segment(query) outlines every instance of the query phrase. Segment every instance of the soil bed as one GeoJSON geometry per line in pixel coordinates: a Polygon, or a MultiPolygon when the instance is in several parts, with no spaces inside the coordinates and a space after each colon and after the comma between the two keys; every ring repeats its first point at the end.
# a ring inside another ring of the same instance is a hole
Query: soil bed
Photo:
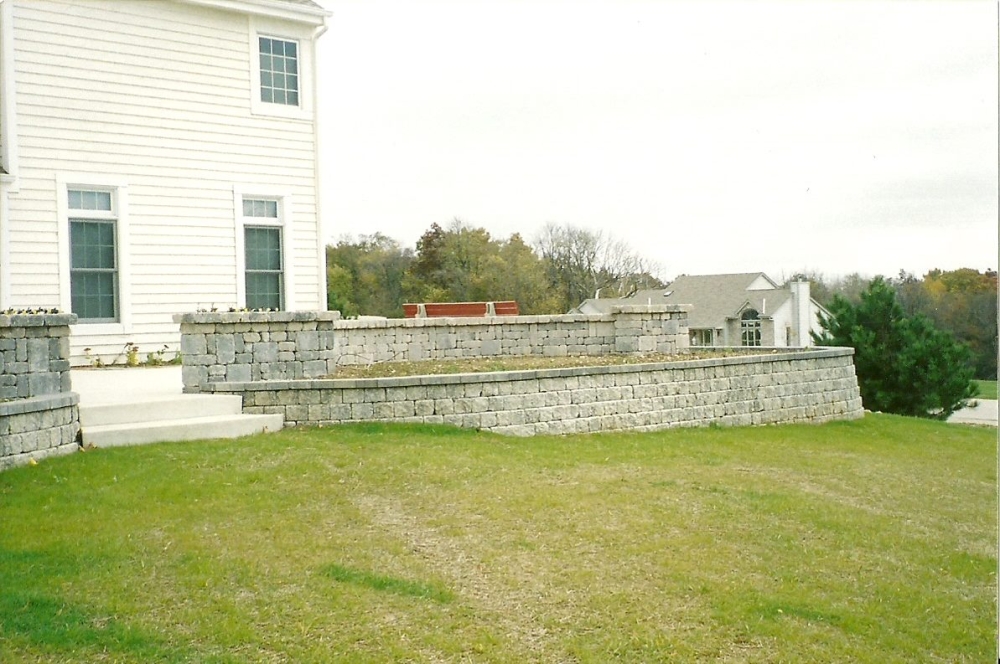
{"type": "Polygon", "coordinates": [[[724,357],[731,357],[750,354],[746,349],[728,349],[726,350],[700,351],[674,354],[654,353],[635,355],[575,356],[552,357],[532,356],[518,356],[495,358],[472,358],[432,360],[382,362],[369,365],[351,365],[338,367],[337,372],[329,377],[341,379],[348,378],[369,378],[468,373],[475,373],[580,367],[675,362],[724,357]]]}

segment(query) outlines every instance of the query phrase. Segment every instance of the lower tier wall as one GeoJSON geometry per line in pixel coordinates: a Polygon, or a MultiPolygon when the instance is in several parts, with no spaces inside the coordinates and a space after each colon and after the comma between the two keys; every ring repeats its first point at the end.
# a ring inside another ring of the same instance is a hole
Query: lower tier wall
{"type": "Polygon", "coordinates": [[[79,398],[75,392],[29,398],[0,403],[0,470],[28,463],[30,459],[41,459],[49,456],[72,453],[78,450],[77,435],[80,429],[78,404],[79,398]]]}
{"type": "Polygon", "coordinates": [[[245,413],[282,413],[287,425],[375,421],[443,423],[513,435],[562,434],[617,430],[653,430],[673,427],[718,425],[754,425],[791,422],[818,422],[862,417],[863,410],[850,349],[833,348],[665,363],[486,373],[363,379],[266,381],[210,384],[207,391],[243,395],[245,413]]]}

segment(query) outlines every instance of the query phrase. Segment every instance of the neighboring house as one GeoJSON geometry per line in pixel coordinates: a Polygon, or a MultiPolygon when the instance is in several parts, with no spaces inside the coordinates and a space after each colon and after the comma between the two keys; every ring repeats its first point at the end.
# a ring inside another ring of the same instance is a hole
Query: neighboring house
{"type": "Polygon", "coordinates": [[[819,313],[829,313],[811,297],[808,281],[794,281],[786,288],[781,288],[762,272],[741,274],[680,276],[663,289],[639,291],[629,298],[587,300],[573,311],[583,313],[605,313],[615,304],[691,304],[688,321],[691,346],[757,346],[802,347],[812,345],[811,331],[820,332],[819,313]]]}
{"type": "Polygon", "coordinates": [[[71,335],[73,363],[118,357],[127,341],[138,345],[142,355],[180,342],[172,314],[214,308],[325,309],[325,273],[317,178],[317,116],[315,104],[315,41],[325,30],[326,10],[309,0],[0,0],[0,308],[53,307],[79,315],[71,335]]]}

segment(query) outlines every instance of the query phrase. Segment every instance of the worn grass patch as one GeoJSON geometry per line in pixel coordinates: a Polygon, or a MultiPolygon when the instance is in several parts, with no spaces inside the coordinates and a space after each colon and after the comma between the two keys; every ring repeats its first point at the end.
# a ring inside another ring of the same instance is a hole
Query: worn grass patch
{"type": "Polygon", "coordinates": [[[996,441],[993,430],[873,414],[857,422],[516,439],[443,427],[372,424],[286,431],[234,441],[181,443],[93,451],[0,473],[0,661],[5,662],[742,662],[980,662],[995,657],[996,441]]]}
{"type": "Polygon", "coordinates": [[[680,354],[653,353],[630,355],[578,356],[545,357],[541,356],[516,356],[489,358],[484,357],[411,361],[396,361],[340,366],[330,378],[367,378],[489,372],[620,365],[687,361],[720,357],[731,357],[749,354],[746,349],[697,351],[680,354]]]}

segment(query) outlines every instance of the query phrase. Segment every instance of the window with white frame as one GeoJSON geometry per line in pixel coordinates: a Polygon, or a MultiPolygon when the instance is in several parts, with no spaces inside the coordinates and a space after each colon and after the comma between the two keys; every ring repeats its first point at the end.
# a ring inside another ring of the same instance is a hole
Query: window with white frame
{"type": "Polygon", "coordinates": [[[714,338],[713,331],[712,329],[692,329],[690,332],[690,346],[712,346],[714,338]]]}
{"type": "Polygon", "coordinates": [[[761,346],[761,323],[758,312],[754,309],[748,309],[742,313],[740,322],[741,328],[741,346],[761,346]]]}
{"type": "Polygon", "coordinates": [[[275,199],[253,198],[244,198],[242,202],[244,222],[243,226],[245,286],[245,303],[248,308],[281,310],[284,305],[284,270],[282,228],[279,224],[279,201],[275,199]]]}
{"type": "Polygon", "coordinates": [[[300,93],[299,82],[299,49],[296,41],[264,36],[258,36],[259,50],[260,98],[262,102],[292,106],[298,106],[300,93]]]}
{"type": "Polygon", "coordinates": [[[80,322],[115,322],[119,320],[119,277],[117,247],[117,219],[114,191],[106,189],[78,188],[69,188],[67,192],[67,204],[69,228],[70,290],[71,311],[77,315],[80,322]]]}

